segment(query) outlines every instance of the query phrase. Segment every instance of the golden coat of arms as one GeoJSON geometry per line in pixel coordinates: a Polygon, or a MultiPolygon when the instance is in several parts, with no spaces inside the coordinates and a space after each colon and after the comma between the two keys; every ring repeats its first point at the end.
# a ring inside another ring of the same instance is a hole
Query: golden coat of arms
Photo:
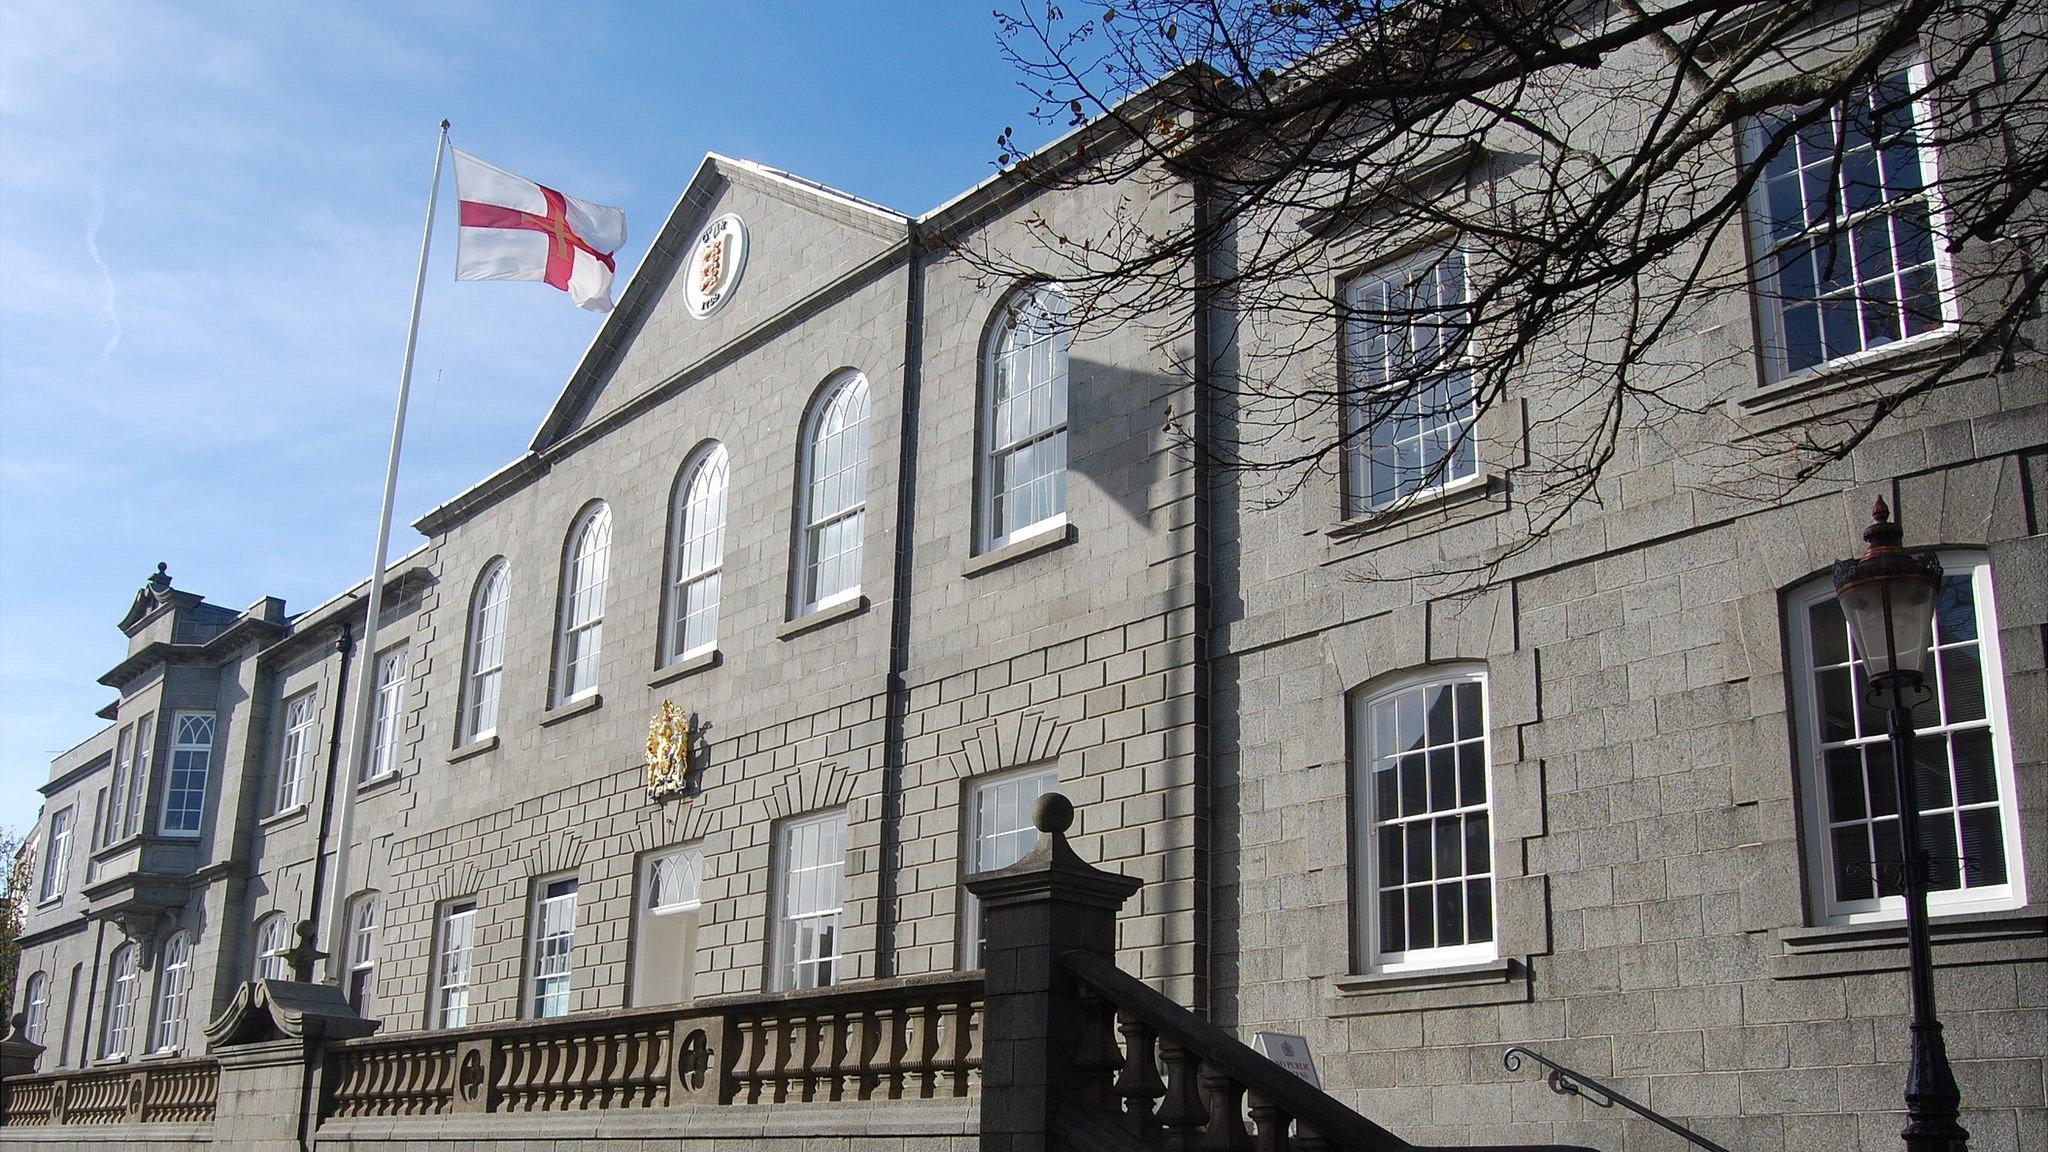
{"type": "Polygon", "coordinates": [[[646,772],[646,790],[649,800],[659,802],[684,794],[687,787],[691,725],[689,717],[670,701],[663,699],[651,722],[647,743],[646,772]]]}

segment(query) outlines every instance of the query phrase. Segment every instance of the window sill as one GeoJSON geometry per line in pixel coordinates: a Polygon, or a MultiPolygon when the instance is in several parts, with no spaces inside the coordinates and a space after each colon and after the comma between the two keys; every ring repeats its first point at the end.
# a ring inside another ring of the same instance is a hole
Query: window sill
{"type": "Polygon", "coordinates": [[[96,860],[103,860],[110,856],[117,854],[129,848],[140,844],[145,838],[144,834],[138,832],[109,843],[93,851],[93,855],[96,860]]]}
{"type": "MultiPolygon", "coordinates": [[[[1797,979],[1867,973],[1903,971],[1907,968],[1906,927],[1902,920],[1869,923],[1824,925],[1782,929],[1776,933],[1781,951],[1770,959],[1773,979],[1797,979]]],[[[1930,936],[1935,967],[1956,967],[2048,959],[2048,912],[2025,908],[2011,911],[1930,917],[1930,936]]]]}
{"type": "Polygon", "coordinates": [[[360,797],[380,793],[387,790],[397,783],[401,774],[394,769],[367,780],[359,780],[356,785],[356,795],[360,797]]]}
{"type": "Polygon", "coordinates": [[[496,750],[499,745],[499,738],[494,733],[450,752],[446,758],[446,763],[453,764],[462,762],[496,750]]]}
{"type": "Polygon", "coordinates": [[[817,609],[779,626],[777,630],[777,639],[786,640],[864,613],[868,610],[870,603],[865,595],[859,595],[829,607],[817,609]]]}
{"type": "Polygon", "coordinates": [[[1482,501],[1499,493],[1503,487],[1491,474],[1482,472],[1433,489],[1404,497],[1385,508],[1347,518],[1326,531],[1327,536],[1336,541],[1349,540],[1430,512],[1447,510],[1482,501]]]}
{"type": "Polygon", "coordinates": [[[1344,975],[1334,979],[1333,1015],[1373,1015],[1432,1009],[1523,1002],[1530,998],[1528,971],[1522,963],[1505,957],[1488,961],[1378,973],[1344,975]]]}
{"type": "Polygon", "coordinates": [[[596,710],[603,706],[602,694],[594,691],[543,712],[538,723],[543,727],[549,727],[596,710]]]}
{"type": "Polygon", "coordinates": [[[692,675],[719,666],[722,662],[722,652],[715,648],[690,656],[657,671],[647,682],[650,688],[658,688],[692,675]]]}
{"type": "Polygon", "coordinates": [[[1961,326],[1951,322],[1936,330],[1812,367],[1759,388],[1737,399],[1737,404],[1745,411],[1765,412],[1820,395],[1914,370],[1916,361],[1957,343],[1961,335],[1961,326]]]}
{"type": "Polygon", "coordinates": [[[259,821],[259,827],[270,830],[304,821],[307,815],[307,805],[302,802],[270,814],[259,821]]]}
{"type": "Polygon", "coordinates": [[[1071,522],[1063,522],[1057,526],[1019,540],[1014,541],[971,558],[963,568],[963,576],[972,578],[1009,565],[1028,557],[1071,545],[1078,541],[1078,530],[1071,522]]]}

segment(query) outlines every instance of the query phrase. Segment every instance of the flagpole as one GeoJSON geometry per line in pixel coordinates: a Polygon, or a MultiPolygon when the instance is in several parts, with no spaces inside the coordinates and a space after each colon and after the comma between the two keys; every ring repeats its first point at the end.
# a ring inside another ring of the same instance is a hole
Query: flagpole
{"type": "Polygon", "coordinates": [[[432,184],[421,247],[400,379],[366,606],[367,613],[360,650],[358,682],[350,722],[349,762],[333,775],[340,791],[332,882],[328,889],[325,933],[328,983],[341,984],[347,960],[345,916],[350,889],[349,868],[353,835],[354,802],[360,768],[367,761],[369,732],[374,711],[378,658],[377,641],[395,493],[438,192],[450,124],[445,118],[440,124],[432,184]]]}

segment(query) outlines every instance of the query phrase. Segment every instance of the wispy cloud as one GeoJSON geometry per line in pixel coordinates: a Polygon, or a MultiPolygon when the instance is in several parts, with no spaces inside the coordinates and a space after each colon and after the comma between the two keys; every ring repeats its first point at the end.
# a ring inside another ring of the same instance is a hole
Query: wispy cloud
{"type": "Polygon", "coordinates": [[[102,296],[110,327],[109,334],[101,349],[95,370],[102,373],[106,371],[121,340],[122,328],[118,307],[117,290],[112,272],[102,254],[99,244],[99,234],[105,218],[105,201],[104,188],[98,181],[94,181],[90,190],[91,203],[85,233],[86,248],[101,277],[102,296]]]}

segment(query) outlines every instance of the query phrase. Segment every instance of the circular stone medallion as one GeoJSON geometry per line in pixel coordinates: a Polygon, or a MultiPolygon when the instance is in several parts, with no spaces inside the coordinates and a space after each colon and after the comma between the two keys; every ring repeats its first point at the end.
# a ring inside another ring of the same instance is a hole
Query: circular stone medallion
{"type": "Polygon", "coordinates": [[[705,319],[717,312],[736,291],[747,257],[748,237],[744,222],[737,214],[727,213],[709,222],[700,233],[691,251],[684,282],[686,307],[696,319],[705,319]]]}

